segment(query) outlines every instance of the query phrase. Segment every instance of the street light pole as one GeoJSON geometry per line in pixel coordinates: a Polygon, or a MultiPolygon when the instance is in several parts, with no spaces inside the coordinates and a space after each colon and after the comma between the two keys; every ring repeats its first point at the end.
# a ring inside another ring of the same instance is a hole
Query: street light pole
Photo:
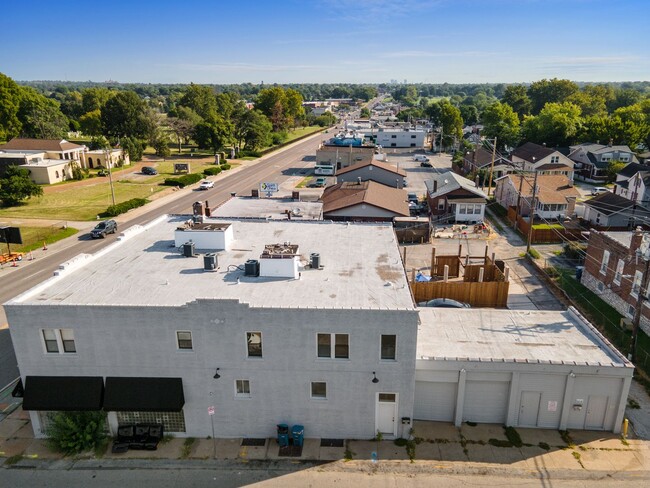
{"type": "Polygon", "coordinates": [[[536,204],[537,178],[538,173],[535,169],[534,175],[534,179],[532,193],[531,205],[529,217],[529,226],[527,240],[527,253],[530,254],[533,227],[535,211],[536,204]]]}
{"type": "Polygon", "coordinates": [[[495,158],[497,140],[496,136],[493,141],[492,153],[489,179],[488,192],[488,197],[490,197],[491,193],[491,189],[493,177],[495,158]]]}

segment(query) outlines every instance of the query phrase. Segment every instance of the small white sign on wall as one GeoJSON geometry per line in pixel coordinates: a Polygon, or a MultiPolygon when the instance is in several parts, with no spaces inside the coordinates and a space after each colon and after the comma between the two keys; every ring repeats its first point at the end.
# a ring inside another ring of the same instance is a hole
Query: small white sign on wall
{"type": "Polygon", "coordinates": [[[548,405],[547,409],[549,412],[553,412],[557,411],[557,401],[548,401],[548,405]]]}

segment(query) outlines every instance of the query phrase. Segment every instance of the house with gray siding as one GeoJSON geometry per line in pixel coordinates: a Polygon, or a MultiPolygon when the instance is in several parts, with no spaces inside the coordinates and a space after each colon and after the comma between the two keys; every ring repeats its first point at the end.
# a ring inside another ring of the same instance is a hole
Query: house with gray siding
{"type": "Polygon", "coordinates": [[[375,160],[367,162],[363,162],[352,165],[337,171],[336,175],[337,183],[365,181],[374,181],[390,187],[401,189],[407,186],[405,171],[389,164],[375,160]]]}
{"type": "Polygon", "coordinates": [[[178,436],[201,437],[212,435],[211,419],[216,437],[273,437],[278,423],[304,424],[307,437],[372,438],[378,430],[388,437],[408,436],[413,409],[416,341],[418,320],[392,226],[383,224],[344,224],[324,222],[213,220],[195,224],[189,216],[163,216],[150,224],[128,228],[117,241],[93,255],[84,254],[62,265],[56,275],[4,305],[24,387],[24,408],[29,411],[36,437],[45,436],[49,411],[72,409],[105,409],[112,434],[122,422],[163,422],[166,431],[178,436]],[[208,414],[208,407],[215,407],[212,420],[208,414]]]}

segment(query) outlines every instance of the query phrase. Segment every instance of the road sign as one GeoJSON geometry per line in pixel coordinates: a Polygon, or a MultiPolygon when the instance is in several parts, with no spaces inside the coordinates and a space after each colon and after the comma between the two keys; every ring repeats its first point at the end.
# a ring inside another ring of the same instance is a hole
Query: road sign
{"type": "Polygon", "coordinates": [[[209,406],[208,409],[208,414],[211,416],[215,414],[215,407],[213,406],[209,406]]]}
{"type": "Polygon", "coordinates": [[[260,191],[263,192],[277,192],[279,191],[278,184],[276,183],[272,183],[264,182],[260,184],[260,191]]]}

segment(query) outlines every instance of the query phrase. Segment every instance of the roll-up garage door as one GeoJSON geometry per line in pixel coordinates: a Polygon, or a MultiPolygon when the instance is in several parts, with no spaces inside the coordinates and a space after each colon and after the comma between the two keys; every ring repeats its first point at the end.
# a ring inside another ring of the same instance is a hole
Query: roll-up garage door
{"type": "Polygon", "coordinates": [[[457,390],[457,383],[437,382],[416,381],[415,386],[415,395],[414,418],[420,420],[443,421],[453,422],[454,418],[457,390]]]}
{"type": "Polygon", "coordinates": [[[506,419],[510,382],[472,381],[467,381],[464,399],[463,417],[463,421],[469,421],[487,423],[505,423],[506,419]]]}

